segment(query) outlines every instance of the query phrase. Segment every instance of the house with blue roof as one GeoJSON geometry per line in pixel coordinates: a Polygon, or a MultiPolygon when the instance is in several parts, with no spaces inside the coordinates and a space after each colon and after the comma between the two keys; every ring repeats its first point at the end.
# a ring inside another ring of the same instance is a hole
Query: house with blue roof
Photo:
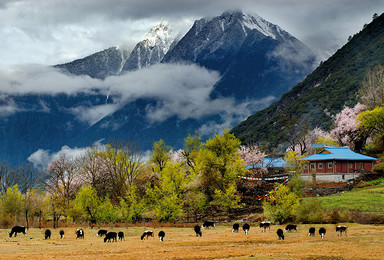
{"type": "Polygon", "coordinates": [[[288,164],[281,158],[275,158],[265,157],[262,161],[256,164],[246,166],[245,168],[250,170],[256,174],[261,172],[257,171],[262,168],[266,170],[265,174],[269,176],[274,175],[278,175],[285,174],[285,168],[288,164]]]}
{"type": "Polygon", "coordinates": [[[325,147],[321,152],[299,159],[307,162],[304,166],[304,174],[310,174],[314,173],[318,176],[322,174],[325,175],[341,175],[344,181],[348,175],[353,175],[354,178],[359,175],[358,172],[363,172],[372,171],[374,165],[377,159],[372,157],[353,152],[353,151],[346,147],[339,148],[331,147],[325,147]]]}

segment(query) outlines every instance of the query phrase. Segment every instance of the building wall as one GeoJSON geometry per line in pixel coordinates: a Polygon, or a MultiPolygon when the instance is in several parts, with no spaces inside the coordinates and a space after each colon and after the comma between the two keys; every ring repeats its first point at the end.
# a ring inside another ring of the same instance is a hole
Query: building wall
{"type": "MultiPolygon", "coordinates": [[[[320,183],[329,182],[346,182],[350,180],[352,180],[358,177],[359,177],[359,173],[348,173],[344,174],[340,173],[332,173],[330,174],[320,174],[316,175],[316,182],[320,183]]],[[[304,174],[300,176],[301,179],[307,182],[312,182],[312,175],[310,174],[304,174]]]]}
{"type": "Polygon", "coordinates": [[[324,173],[354,173],[353,169],[365,169],[371,171],[373,170],[373,162],[371,161],[363,161],[341,160],[337,160],[333,161],[329,160],[327,161],[313,161],[308,163],[306,169],[304,169],[304,173],[308,173],[312,171],[313,170],[317,173],[321,174],[324,173]],[[332,167],[330,168],[328,164],[332,162],[332,167]]]}

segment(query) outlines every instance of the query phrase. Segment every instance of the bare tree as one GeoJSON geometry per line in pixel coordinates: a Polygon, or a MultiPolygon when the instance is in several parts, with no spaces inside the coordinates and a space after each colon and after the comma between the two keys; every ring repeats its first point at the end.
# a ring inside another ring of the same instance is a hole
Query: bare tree
{"type": "Polygon", "coordinates": [[[108,183],[107,178],[108,180],[107,160],[98,154],[100,151],[95,147],[93,147],[88,149],[84,156],[80,157],[78,160],[79,169],[79,173],[83,183],[88,183],[95,189],[98,196],[103,197],[107,195],[109,191],[108,183]]]}
{"type": "Polygon", "coordinates": [[[53,227],[55,228],[61,215],[67,215],[66,213],[70,206],[70,202],[75,198],[77,191],[81,184],[80,179],[77,173],[76,168],[74,161],[70,160],[65,157],[60,157],[60,158],[51,163],[48,169],[49,174],[49,179],[45,182],[46,188],[50,195],[52,204],[52,209],[54,221],[53,222],[53,227]]]}
{"type": "Polygon", "coordinates": [[[306,140],[306,136],[309,131],[309,125],[305,122],[300,122],[296,115],[286,114],[282,114],[280,118],[282,126],[282,130],[281,134],[284,138],[289,144],[289,149],[300,154],[304,154],[308,149],[306,140]]]}
{"type": "Polygon", "coordinates": [[[8,188],[13,186],[17,184],[21,193],[25,193],[29,190],[35,187],[38,183],[40,175],[40,172],[36,169],[30,164],[24,164],[18,167],[12,168],[4,162],[0,162],[0,193],[4,193],[8,188]]]}
{"type": "Polygon", "coordinates": [[[362,83],[362,87],[359,90],[359,94],[361,101],[361,103],[367,106],[370,111],[376,107],[384,105],[384,66],[378,65],[367,73],[365,78],[362,83]]]}

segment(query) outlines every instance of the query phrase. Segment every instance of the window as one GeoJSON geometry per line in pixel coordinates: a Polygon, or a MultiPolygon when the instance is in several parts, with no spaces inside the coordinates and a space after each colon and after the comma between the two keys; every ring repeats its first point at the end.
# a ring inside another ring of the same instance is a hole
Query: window
{"type": "Polygon", "coordinates": [[[310,169],[315,169],[315,163],[310,163],[310,169]]]}
{"type": "Polygon", "coordinates": [[[331,162],[328,163],[328,168],[331,168],[329,169],[333,168],[333,163],[331,162]]]}
{"type": "Polygon", "coordinates": [[[323,168],[323,163],[318,163],[318,168],[321,169],[323,168]]]}
{"type": "Polygon", "coordinates": [[[305,164],[304,167],[305,170],[309,169],[308,168],[307,164],[305,164]]]}

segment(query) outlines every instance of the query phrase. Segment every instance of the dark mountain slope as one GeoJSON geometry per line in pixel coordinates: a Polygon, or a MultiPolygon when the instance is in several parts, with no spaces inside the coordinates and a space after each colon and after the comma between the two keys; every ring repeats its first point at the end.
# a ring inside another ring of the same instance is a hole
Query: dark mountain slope
{"type": "Polygon", "coordinates": [[[368,70],[373,69],[376,65],[384,63],[384,14],[373,21],[357,34],[344,46],[331,57],[321,65],[303,81],[297,85],[290,91],[282,96],[280,100],[267,108],[256,113],[231,130],[244,143],[255,141],[268,141],[274,146],[283,142],[280,135],[281,128],[280,114],[297,115],[300,119],[308,123],[311,128],[318,126],[328,130],[332,123],[331,117],[328,114],[335,114],[341,111],[345,105],[350,106],[354,105],[357,101],[356,94],[368,70]]]}
{"type": "Polygon", "coordinates": [[[88,56],[82,59],[79,59],[68,63],[56,65],[53,67],[61,69],[66,72],[77,75],[88,75],[93,78],[104,79],[109,76],[116,75],[120,73],[126,59],[129,54],[126,50],[121,50],[115,47],[112,47],[107,49],[88,56]]]}

